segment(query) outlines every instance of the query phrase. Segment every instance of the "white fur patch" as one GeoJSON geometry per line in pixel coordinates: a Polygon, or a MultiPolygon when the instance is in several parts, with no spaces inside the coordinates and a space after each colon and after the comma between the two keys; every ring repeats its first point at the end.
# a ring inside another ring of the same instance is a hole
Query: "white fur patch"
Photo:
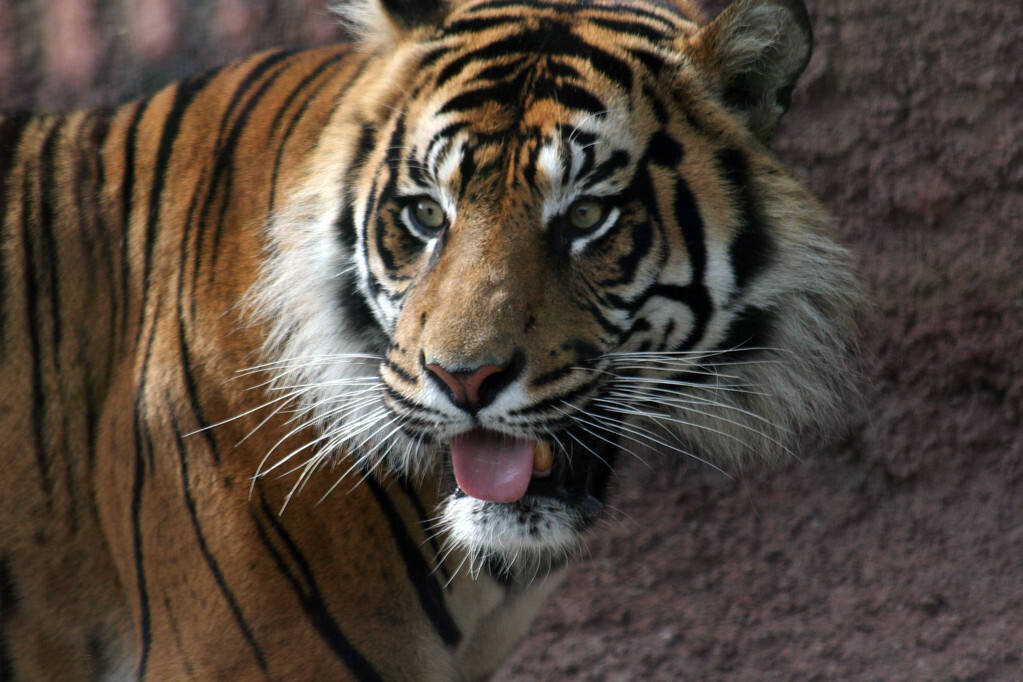
{"type": "Polygon", "coordinates": [[[578,530],[580,519],[578,514],[556,500],[549,498],[526,497],[516,503],[504,504],[483,501],[468,497],[451,497],[444,506],[440,523],[446,532],[447,542],[467,554],[472,565],[481,565],[488,556],[498,556],[518,573],[527,572],[543,573],[578,551],[580,540],[578,530]]]}

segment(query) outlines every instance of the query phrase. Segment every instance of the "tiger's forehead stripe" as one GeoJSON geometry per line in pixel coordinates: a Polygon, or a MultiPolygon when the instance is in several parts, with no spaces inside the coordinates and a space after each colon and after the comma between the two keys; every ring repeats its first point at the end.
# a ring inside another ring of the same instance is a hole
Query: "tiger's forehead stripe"
{"type": "MultiPolygon", "coordinates": [[[[588,63],[595,70],[628,91],[632,88],[634,65],[607,49],[608,43],[585,34],[588,26],[617,39],[625,36],[632,43],[645,43],[644,49],[635,44],[628,45],[623,51],[644,62],[641,55],[649,54],[652,47],[666,44],[691,24],[673,11],[666,16],[633,6],[628,8],[629,17],[623,19],[621,6],[593,6],[582,9],[576,6],[541,3],[508,2],[469,7],[445,25],[437,40],[439,44],[425,54],[419,66],[426,69],[452,52],[460,53],[441,68],[434,83],[439,89],[475,63],[483,63],[487,69],[474,77],[501,78],[500,69],[513,69],[514,65],[494,62],[510,56],[543,54],[547,57],[578,59],[588,63]],[[465,38],[480,46],[476,50],[460,40],[465,38]],[[492,40],[485,39],[491,29],[496,34],[492,40]],[[509,25],[520,29],[508,34],[509,25]]],[[[550,65],[552,69],[571,67],[561,62],[550,65]]]]}
{"type": "MultiPolygon", "coordinates": [[[[592,2],[583,7],[574,2],[531,2],[525,0],[494,1],[476,3],[465,10],[465,14],[475,15],[487,12],[507,11],[507,16],[521,16],[523,10],[535,11],[539,10],[560,15],[621,17],[623,10],[622,3],[613,1],[592,2]]],[[[667,3],[630,4],[626,11],[631,15],[659,25],[665,30],[670,30],[683,22],[688,23],[688,19],[667,3]]]]}
{"type": "Polygon", "coordinates": [[[536,28],[529,27],[463,55],[451,61],[438,75],[436,85],[441,87],[465,70],[470,64],[479,62],[486,63],[511,55],[525,54],[529,55],[542,54],[547,57],[569,57],[589,61],[594,68],[628,90],[632,82],[632,69],[629,64],[607,51],[597,47],[579,36],[571,25],[558,21],[546,21],[536,28]]]}

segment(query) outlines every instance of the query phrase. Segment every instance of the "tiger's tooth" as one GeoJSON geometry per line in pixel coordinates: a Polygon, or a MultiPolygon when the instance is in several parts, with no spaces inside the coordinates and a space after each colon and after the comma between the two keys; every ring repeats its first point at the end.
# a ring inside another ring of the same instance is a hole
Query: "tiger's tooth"
{"type": "Polygon", "coordinates": [[[542,477],[550,475],[553,459],[553,453],[550,445],[542,441],[537,441],[534,451],[533,458],[533,476],[542,477]]]}

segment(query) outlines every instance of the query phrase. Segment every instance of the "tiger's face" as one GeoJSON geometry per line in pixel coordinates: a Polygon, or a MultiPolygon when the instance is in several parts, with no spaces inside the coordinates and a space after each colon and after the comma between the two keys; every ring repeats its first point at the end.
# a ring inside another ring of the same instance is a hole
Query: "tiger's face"
{"type": "Polygon", "coordinates": [[[580,533],[601,512],[620,452],[639,454],[651,449],[726,462],[779,449],[790,424],[827,413],[842,364],[827,346],[842,322],[848,281],[839,251],[823,235],[825,218],[814,198],[777,163],[763,145],[810,50],[804,14],[793,15],[793,3],[743,3],[769,6],[761,33],[749,28],[751,16],[727,17],[701,30],[678,11],[661,3],[524,3],[468,2],[407,31],[388,84],[378,86],[361,128],[343,188],[351,240],[348,266],[382,352],[372,389],[341,417],[324,416],[335,442],[348,443],[367,469],[384,462],[401,475],[440,471],[448,490],[440,518],[450,542],[477,558],[555,562],[576,547],[580,533]],[[762,35],[804,41],[775,78],[751,83],[728,70],[750,65],[726,51],[766,50],[762,35]]]}
{"type": "MultiPolygon", "coordinates": [[[[496,97],[467,107],[437,97],[415,118],[402,149],[376,168],[377,203],[361,237],[365,254],[364,289],[375,316],[392,341],[380,374],[386,385],[385,402],[417,445],[417,458],[428,452],[450,465],[456,486],[446,512],[451,531],[472,547],[484,533],[496,540],[485,552],[565,550],[572,538],[601,508],[617,451],[614,415],[599,403],[607,390],[608,353],[670,347],[681,340],[663,326],[690,313],[639,300],[662,279],[681,286],[688,277],[686,264],[670,257],[682,246],[654,226],[655,200],[648,171],[639,168],[650,142],[652,111],[628,111],[629,93],[613,82],[572,82],[573,60],[561,55],[543,55],[504,65],[490,78],[473,65],[452,78],[452,87],[462,93],[491,89],[509,92],[507,103],[496,97]],[[579,110],[562,104],[573,86],[601,93],[607,100],[579,110]],[[636,322],[661,307],[657,328],[636,322]]],[[[553,24],[544,29],[568,35],[569,27],[553,24]]]]}

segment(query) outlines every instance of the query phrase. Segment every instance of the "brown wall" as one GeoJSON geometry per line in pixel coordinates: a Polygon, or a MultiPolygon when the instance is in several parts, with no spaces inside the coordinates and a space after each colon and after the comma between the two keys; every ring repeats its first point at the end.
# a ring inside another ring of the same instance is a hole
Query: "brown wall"
{"type": "Polygon", "coordinates": [[[0,0],[0,106],[7,108],[60,108],[108,104],[152,91],[169,82],[261,48],[276,45],[310,45],[329,41],[342,35],[338,20],[326,10],[327,0],[0,0]]]}

